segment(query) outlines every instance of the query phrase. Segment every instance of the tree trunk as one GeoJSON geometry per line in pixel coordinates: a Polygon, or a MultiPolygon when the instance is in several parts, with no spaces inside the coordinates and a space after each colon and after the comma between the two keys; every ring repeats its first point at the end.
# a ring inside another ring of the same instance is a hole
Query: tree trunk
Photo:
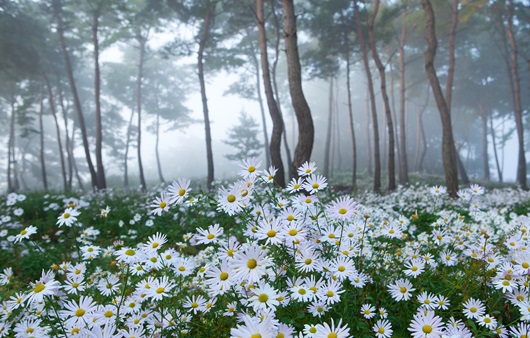
{"type": "MultiPolygon", "coordinates": [[[[75,172],[76,178],[77,179],[79,188],[83,191],[85,190],[84,187],[83,181],[79,173],[79,172],[75,158],[74,156],[73,161],[73,168],[75,172]]],[[[71,140],[72,149],[76,149],[74,148],[75,142],[75,124],[72,129],[72,133],[71,140]]]]}
{"type": "Polygon", "coordinates": [[[314,127],[310,109],[305,98],[302,87],[301,68],[297,43],[297,31],[293,0],[282,0],[284,21],[284,39],[286,56],[287,62],[289,87],[292,104],[297,118],[299,134],[292,165],[293,173],[297,177],[297,169],[305,162],[310,160],[314,139],[314,127]]]}
{"type": "Polygon", "coordinates": [[[425,101],[422,107],[418,106],[417,115],[416,140],[416,151],[415,155],[414,164],[415,171],[419,172],[423,172],[423,162],[425,158],[427,149],[425,132],[423,126],[422,118],[425,111],[428,105],[429,100],[430,96],[430,92],[431,91],[427,90],[425,101]],[[420,146],[422,147],[420,152],[420,146]]]}
{"type": "Polygon", "coordinates": [[[72,184],[74,172],[73,167],[74,157],[72,144],[70,140],[69,130],[68,126],[67,111],[64,105],[63,99],[63,95],[60,80],[58,77],[57,81],[59,89],[58,88],[59,98],[59,103],[61,107],[62,114],[64,123],[66,140],[65,144],[68,157],[68,174],[67,189],[68,191],[72,189],[72,184]]]}
{"type": "Polygon", "coordinates": [[[93,190],[97,187],[97,175],[91,158],[84,118],[80,100],[77,89],[69,56],[64,37],[64,32],[62,18],[60,14],[61,8],[60,0],[54,0],[55,14],[57,21],[57,31],[64,59],[69,82],[71,89],[75,107],[79,122],[79,127],[81,132],[83,145],[88,166],[91,178],[93,190]]]}
{"type": "Polygon", "coordinates": [[[45,74],[43,76],[46,83],[47,90],[48,94],[48,98],[51,112],[55,122],[56,130],[57,137],[58,147],[61,165],[61,171],[63,179],[63,188],[65,192],[68,190],[68,185],[67,178],[65,161],[63,151],[60,129],[58,121],[54,98],[49,80],[45,74]]]}
{"type": "Polygon", "coordinates": [[[40,153],[41,171],[43,187],[46,192],[48,189],[48,184],[47,179],[45,159],[44,140],[43,113],[44,115],[44,103],[43,82],[41,78],[40,85],[40,98],[39,121],[39,129],[40,149],[40,153]]]}
{"type": "Polygon", "coordinates": [[[374,154],[373,152],[374,160],[374,192],[379,193],[381,189],[381,160],[380,151],[379,130],[374,90],[373,86],[373,82],[368,59],[368,54],[360,20],[360,17],[358,4],[358,0],[354,0],[354,12],[356,24],[356,31],[361,49],[363,62],[367,79],[371,105],[373,134],[374,140],[374,154]]]}
{"type": "Polygon", "coordinates": [[[11,102],[11,110],[10,133],[8,147],[8,166],[7,170],[8,182],[8,192],[15,192],[19,190],[18,176],[17,172],[16,161],[16,154],[15,141],[16,135],[15,131],[16,111],[15,106],[16,100],[14,90],[13,91],[11,102]]]}
{"type": "Polygon", "coordinates": [[[143,168],[142,158],[141,153],[141,122],[142,100],[142,87],[143,69],[145,54],[146,40],[139,32],[136,38],[139,44],[139,55],[138,70],[136,82],[136,104],[138,117],[137,120],[137,152],[139,171],[139,176],[141,188],[143,192],[147,191],[143,168]]]}
{"type": "Polygon", "coordinates": [[[270,146],[270,154],[272,163],[278,170],[275,177],[276,183],[282,187],[285,187],[285,172],[281,156],[281,148],[282,134],[284,130],[284,126],[282,116],[278,108],[279,104],[275,99],[270,75],[267,51],[267,44],[265,26],[264,5],[263,0],[256,0],[256,17],[258,29],[258,36],[262,74],[267,103],[273,124],[270,146]]]}
{"type": "Polygon", "coordinates": [[[381,92],[383,100],[387,125],[388,139],[388,171],[389,191],[393,191],[396,189],[395,174],[395,143],[393,122],[389,99],[386,87],[386,79],[385,68],[381,61],[377,51],[374,34],[374,24],[378,11],[380,3],[380,0],[375,0],[374,7],[368,27],[368,33],[370,46],[373,58],[379,72],[381,92]]]}
{"type": "Polygon", "coordinates": [[[370,177],[374,174],[372,165],[373,161],[372,156],[373,156],[372,151],[370,128],[369,129],[371,119],[370,118],[371,113],[370,106],[370,92],[367,86],[366,91],[365,105],[366,119],[366,129],[367,159],[367,172],[370,177]]]}
{"type": "Polygon", "coordinates": [[[324,155],[324,161],[323,174],[325,177],[329,177],[330,167],[330,160],[331,140],[332,136],[333,114],[333,77],[330,76],[329,79],[328,103],[328,121],[326,136],[324,155]]]}
{"type": "Polygon", "coordinates": [[[280,54],[281,29],[280,25],[280,21],[276,12],[275,7],[275,0],[270,0],[274,22],[275,32],[275,50],[275,57],[273,63],[271,72],[272,74],[272,82],[274,91],[274,95],[278,112],[282,120],[283,136],[283,141],[284,147],[286,154],[287,159],[288,175],[289,178],[293,178],[294,176],[292,168],[293,167],[292,162],[291,151],[288,143],[287,132],[285,125],[285,121],[283,117],[280,98],[277,83],[276,72],[280,54]]]}
{"type": "Polygon", "coordinates": [[[407,186],[409,184],[408,167],[408,163],[406,135],[407,133],[405,111],[406,90],[405,83],[405,53],[406,31],[405,19],[407,13],[405,8],[402,14],[402,23],[400,43],[399,47],[400,53],[399,65],[400,83],[400,125],[399,123],[400,131],[400,147],[401,149],[400,154],[401,158],[400,163],[401,168],[400,173],[400,184],[407,186]]]}
{"type": "Polygon", "coordinates": [[[269,141],[268,133],[267,128],[265,111],[263,101],[261,90],[260,67],[259,61],[254,52],[254,44],[252,50],[251,56],[256,72],[256,89],[257,97],[260,109],[263,130],[264,142],[265,156],[267,169],[271,164],[271,159],[269,141]]]}
{"type": "Polygon", "coordinates": [[[422,0],[422,6],[425,13],[426,28],[428,44],[425,59],[425,68],[437,105],[439,111],[442,124],[442,155],[447,189],[448,195],[456,199],[458,188],[458,184],[456,152],[452,130],[451,118],[450,111],[441,88],[434,64],[434,60],[437,47],[437,42],[435,30],[435,17],[430,0],[422,0]]]}
{"type": "Polygon", "coordinates": [[[205,128],[205,134],[207,158],[207,189],[211,191],[214,178],[214,170],[213,155],[211,134],[209,114],[206,92],[206,86],[204,76],[204,52],[210,33],[210,26],[213,19],[214,12],[214,8],[208,8],[205,14],[199,45],[198,56],[197,60],[198,64],[198,74],[200,85],[202,103],[205,128]]]}
{"type": "Polygon", "coordinates": [[[483,163],[484,179],[489,182],[490,180],[489,158],[488,155],[488,118],[486,113],[481,102],[479,102],[478,107],[480,112],[482,125],[482,155],[483,163]]]}
{"type": "Polygon", "coordinates": [[[522,189],[527,190],[527,183],[526,164],[524,144],[524,131],[522,115],[523,110],[521,103],[521,97],[520,80],[518,68],[518,47],[514,35],[512,26],[513,24],[513,0],[509,0],[508,16],[507,21],[507,32],[511,50],[511,67],[513,82],[513,91],[512,95],[514,104],[514,110],[519,149],[518,154],[517,181],[522,189]]]}
{"type": "MultiPolygon", "coordinates": [[[[388,62],[389,66],[390,82],[390,91],[391,107],[392,117],[394,124],[395,151],[397,152],[397,165],[398,177],[400,184],[402,180],[401,165],[401,153],[399,129],[399,122],[396,109],[395,102],[394,76],[393,64],[391,58],[388,62]]],[[[391,52],[389,50],[389,55],[391,52]]]]}
{"type": "Polygon", "coordinates": [[[489,118],[490,126],[494,156],[496,164],[497,171],[499,182],[503,183],[503,171],[500,165],[499,160],[497,149],[496,141],[495,130],[493,123],[493,114],[491,108],[489,108],[489,118]]]}
{"type": "Polygon", "coordinates": [[[129,187],[128,172],[128,156],[131,139],[132,128],[132,124],[135,110],[134,109],[134,102],[131,106],[131,112],[128,124],[126,139],[126,142],[124,156],[124,187],[127,188],[129,187]]]}
{"type": "MultiPolygon", "coordinates": [[[[455,57],[456,36],[459,19],[458,16],[458,12],[459,0],[453,0],[451,8],[452,14],[451,23],[451,27],[448,41],[449,47],[449,61],[448,76],[445,91],[445,97],[449,111],[451,114],[452,106],[452,95],[454,78],[455,64],[456,64],[455,57]]],[[[462,184],[469,185],[470,181],[467,174],[465,167],[460,157],[459,150],[458,152],[455,147],[455,151],[457,163],[457,170],[462,180],[462,184]]]]}
{"type": "MultiPolygon", "coordinates": [[[[155,152],[157,164],[157,169],[159,177],[159,179],[161,183],[165,183],[165,180],[162,173],[161,163],[160,159],[159,148],[159,142],[160,118],[160,114],[157,113],[156,120],[156,135],[155,148],[155,152]]],[[[155,103],[156,105],[155,109],[158,113],[159,108],[158,105],[159,105],[158,96],[155,92],[155,103]]]]}
{"type": "Polygon", "coordinates": [[[99,41],[98,36],[99,18],[100,12],[96,10],[93,14],[92,35],[94,51],[94,60],[95,78],[94,77],[95,100],[96,133],[96,155],[97,177],[98,190],[106,189],[106,181],[103,163],[102,150],[103,138],[102,133],[101,110],[100,90],[101,84],[99,58],[99,41]]]}
{"type": "Polygon", "coordinates": [[[350,131],[351,135],[352,149],[352,190],[354,193],[357,192],[357,186],[356,182],[357,174],[357,152],[355,132],[354,123],[352,103],[351,96],[351,91],[350,68],[350,56],[348,52],[346,58],[346,80],[347,98],[349,118],[350,131]]]}

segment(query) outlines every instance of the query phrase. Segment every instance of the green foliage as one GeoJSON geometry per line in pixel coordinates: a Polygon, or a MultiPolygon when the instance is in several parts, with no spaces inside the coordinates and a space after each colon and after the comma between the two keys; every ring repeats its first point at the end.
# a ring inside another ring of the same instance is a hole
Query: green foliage
{"type": "Polygon", "coordinates": [[[237,152],[233,154],[228,154],[224,156],[233,161],[239,161],[250,158],[259,156],[263,146],[257,136],[259,132],[259,125],[256,120],[243,111],[240,114],[238,124],[230,128],[227,134],[228,138],[222,141],[225,143],[236,148],[237,152]]]}

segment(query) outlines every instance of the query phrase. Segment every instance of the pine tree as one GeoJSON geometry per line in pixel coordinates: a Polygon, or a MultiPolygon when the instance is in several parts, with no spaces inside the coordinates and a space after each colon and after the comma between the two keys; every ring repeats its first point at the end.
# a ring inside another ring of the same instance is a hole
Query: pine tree
{"type": "Polygon", "coordinates": [[[225,157],[230,160],[235,161],[240,161],[248,158],[257,157],[260,155],[263,145],[258,139],[260,131],[259,125],[256,120],[243,111],[240,114],[238,124],[230,128],[227,134],[229,138],[228,140],[223,140],[223,142],[239,150],[234,154],[226,154],[225,157]]]}

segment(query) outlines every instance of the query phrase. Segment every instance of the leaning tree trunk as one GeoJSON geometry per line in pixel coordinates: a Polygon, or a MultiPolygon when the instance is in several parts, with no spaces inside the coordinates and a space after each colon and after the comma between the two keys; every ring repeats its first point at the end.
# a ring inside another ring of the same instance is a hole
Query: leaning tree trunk
{"type": "Polygon", "coordinates": [[[54,119],[56,130],[59,154],[60,158],[61,166],[61,171],[63,179],[63,188],[65,192],[68,190],[68,185],[67,178],[65,161],[63,151],[60,129],[56,110],[55,103],[51,87],[49,80],[46,75],[43,75],[44,79],[46,83],[47,90],[50,107],[51,112],[54,119]]]}
{"type": "Polygon", "coordinates": [[[370,46],[373,58],[379,72],[381,92],[382,95],[387,123],[388,141],[388,169],[389,191],[392,191],[396,189],[395,174],[395,143],[393,122],[389,99],[386,87],[386,79],[385,68],[379,57],[376,46],[374,34],[374,24],[378,11],[380,2],[379,0],[375,0],[373,12],[368,27],[368,33],[370,46]]]}
{"type": "Polygon", "coordinates": [[[208,8],[205,14],[204,20],[199,46],[197,62],[198,66],[198,74],[200,85],[201,96],[203,111],[205,130],[205,135],[207,158],[207,189],[211,191],[214,178],[214,170],[213,155],[211,134],[209,114],[209,111],[207,102],[206,87],[204,76],[204,51],[210,35],[210,26],[214,16],[213,8],[208,8]]]}
{"type": "Polygon", "coordinates": [[[422,6],[425,13],[426,30],[428,45],[425,58],[425,68],[436,102],[439,112],[442,124],[442,157],[444,168],[447,191],[450,197],[456,198],[458,189],[458,184],[456,152],[452,130],[451,117],[449,107],[448,107],[438,79],[434,65],[434,59],[436,54],[437,44],[435,29],[435,17],[430,0],[422,0],[422,6]]]}
{"type": "MultiPolygon", "coordinates": [[[[452,95],[456,60],[455,59],[455,53],[456,43],[455,43],[458,24],[459,19],[458,16],[458,12],[459,0],[453,0],[451,8],[452,13],[451,26],[449,37],[449,64],[447,81],[445,91],[445,98],[448,108],[451,114],[452,106],[452,95]]],[[[464,165],[460,157],[459,150],[458,152],[455,147],[455,154],[457,162],[457,170],[462,180],[462,184],[468,185],[470,182],[464,165]]]]}
{"type": "Polygon", "coordinates": [[[143,69],[145,54],[146,43],[145,39],[138,33],[137,39],[139,43],[139,59],[137,76],[136,83],[136,105],[138,117],[137,120],[137,152],[139,171],[139,176],[141,188],[143,192],[147,191],[146,183],[144,175],[142,159],[141,152],[141,126],[142,96],[142,87],[143,69]]]}
{"type": "Polygon", "coordinates": [[[43,187],[46,192],[48,189],[48,183],[47,179],[45,159],[44,140],[43,113],[44,115],[44,105],[43,100],[44,102],[43,83],[41,78],[40,87],[40,98],[39,121],[39,129],[40,149],[40,153],[41,171],[43,187]]]}
{"type": "Polygon", "coordinates": [[[310,159],[313,147],[314,137],[314,127],[310,109],[303,92],[301,74],[301,68],[298,50],[296,20],[294,13],[294,0],[282,0],[284,23],[284,33],[285,49],[287,62],[289,87],[292,104],[297,118],[299,134],[292,165],[293,173],[297,178],[297,168],[310,159]]]}
{"type": "Polygon", "coordinates": [[[406,92],[405,83],[405,53],[406,31],[405,19],[407,13],[405,8],[402,14],[402,22],[401,35],[399,47],[400,53],[399,63],[400,85],[400,125],[399,123],[400,131],[400,145],[401,149],[400,154],[401,158],[400,163],[401,168],[400,173],[400,184],[405,185],[409,185],[408,167],[408,163],[406,135],[407,130],[406,126],[405,109],[406,92]]]}
{"type": "Polygon", "coordinates": [[[285,121],[283,118],[283,114],[281,108],[281,102],[278,89],[277,82],[276,72],[280,54],[281,31],[280,21],[276,12],[275,7],[275,0],[270,0],[272,12],[272,15],[274,20],[275,42],[274,41],[275,49],[274,47],[275,57],[272,66],[271,75],[274,92],[274,97],[276,101],[276,105],[279,113],[282,120],[283,136],[283,142],[286,155],[287,158],[288,176],[290,178],[294,177],[292,167],[292,162],[291,151],[288,143],[287,132],[285,125],[285,121]]]}
{"type": "Polygon", "coordinates": [[[356,26],[356,31],[360,46],[365,71],[367,79],[371,105],[373,134],[374,140],[374,150],[373,154],[374,158],[374,186],[373,188],[374,192],[379,193],[381,189],[381,162],[380,147],[377,112],[375,99],[375,95],[371,71],[368,58],[368,54],[360,20],[360,16],[358,4],[358,0],[354,0],[354,11],[356,26]]]}
{"type": "Polygon", "coordinates": [[[283,119],[278,107],[279,103],[275,100],[274,95],[269,67],[267,52],[267,44],[264,17],[264,7],[263,0],[256,0],[256,16],[258,28],[258,34],[262,74],[267,103],[273,124],[270,146],[270,153],[272,165],[278,169],[275,179],[277,183],[282,187],[285,187],[285,172],[281,155],[281,147],[282,135],[284,128],[283,119]]]}
{"type": "Polygon", "coordinates": [[[102,132],[101,109],[100,91],[101,85],[99,57],[99,41],[98,36],[99,16],[99,12],[95,11],[93,15],[92,35],[94,51],[94,62],[95,76],[94,80],[95,100],[96,133],[96,155],[97,177],[98,189],[106,189],[106,181],[103,163],[102,150],[103,139],[102,132]]]}
{"type": "Polygon", "coordinates": [[[64,37],[64,31],[62,19],[60,13],[61,9],[60,0],[55,0],[54,2],[55,12],[57,20],[57,31],[63,55],[68,78],[74,101],[75,108],[77,115],[82,138],[83,145],[88,166],[91,177],[92,185],[93,189],[97,187],[97,175],[91,158],[83,111],[82,112],[81,102],[78,93],[69,56],[64,37]]]}
{"type": "Polygon", "coordinates": [[[371,150],[372,150],[370,130],[369,126],[370,124],[370,118],[371,114],[370,105],[371,100],[370,99],[370,92],[367,87],[366,90],[365,106],[366,120],[366,124],[367,128],[366,128],[367,160],[368,164],[367,165],[367,172],[369,176],[373,176],[373,171],[372,164],[373,162],[372,157],[373,155],[371,150]]]}
{"type": "Polygon", "coordinates": [[[507,32],[511,50],[511,69],[513,81],[513,91],[512,95],[514,104],[515,119],[518,138],[519,151],[518,152],[517,181],[522,189],[527,190],[527,181],[526,164],[524,144],[524,131],[522,115],[523,110],[521,103],[521,97],[520,80],[518,68],[518,47],[514,35],[512,25],[513,27],[513,0],[509,0],[508,16],[507,21],[507,32]]]}

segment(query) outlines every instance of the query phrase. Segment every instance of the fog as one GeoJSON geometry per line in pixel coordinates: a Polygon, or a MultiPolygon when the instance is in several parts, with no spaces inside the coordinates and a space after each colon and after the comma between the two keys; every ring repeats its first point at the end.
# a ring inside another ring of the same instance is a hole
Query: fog
{"type": "MultiPolygon", "coordinates": [[[[155,150],[157,146],[156,127],[160,120],[158,144],[161,171],[166,183],[178,177],[187,177],[204,183],[208,170],[204,115],[197,63],[202,37],[207,36],[203,57],[206,100],[209,112],[215,181],[236,178],[239,161],[226,158],[239,150],[226,143],[244,112],[258,124],[253,130],[258,141],[264,144],[262,116],[256,89],[256,70],[259,70],[260,90],[269,142],[273,126],[263,81],[255,20],[251,1],[240,9],[232,9],[222,1],[207,4],[200,1],[180,9],[166,3],[155,6],[140,2],[123,12],[112,6],[99,14],[99,48],[102,160],[108,187],[123,188],[125,178],[124,155],[128,148],[127,175],[131,187],[141,186],[137,152],[138,65],[142,64],[141,87],[141,150],[144,175],[148,188],[159,185],[160,177],[155,150]],[[204,8],[210,8],[215,20],[205,25],[204,8]],[[126,17],[132,13],[148,18],[141,24],[126,17]],[[142,60],[138,53],[142,47],[145,54],[142,60]]],[[[65,190],[60,153],[67,164],[74,160],[68,155],[66,129],[75,142],[73,151],[80,178],[75,178],[74,169],[64,169],[72,188],[90,190],[91,181],[74,94],[60,39],[61,29],[72,64],[72,77],[77,87],[84,116],[91,160],[96,167],[98,135],[94,56],[95,46],[90,23],[97,0],[83,5],[79,2],[53,2],[53,7],[37,2],[3,5],[0,15],[0,45],[4,62],[0,62],[0,76],[4,84],[0,104],[0,191],[48,189],[58,191],[65,190]],[[38,33],[28,22],[31,13],[41,15],[35,24],[43,30],[38,33]],[[20,36],[11,36],[15,26],[20,36]],[[41,41],[32,45],[21,41],[41,41]],[[59,16],[65,22],[59,27],[59,16]]],[[[519,58],[516,68],[519,82],[515,85],[513,62],[514,45],[508,39],[508,7],[490,3],[474,6],[464,3],[459,6],[460,19],[455,35],[455,65],[452,92],[451,114],[455,148],[469,177],[477,182],[500,181],[511,184],[516,180],[519,146],[516,125],[515,91],[519,90],[525,145],[528,149],[529,75],[526,63],[530,58],[530,29],[527,3],[516,1],[512,28],[519,58]],[[484,141],[487,148],[488,168],[484,168],[484,141]]],[[[315,131],[311,159],[322,169],[325,161],[327,136],[330,131],[329,176],[346,177],[351,176],[353,153],[349,118],[345,52],[347,48],[350,71],[352,115],[356,140],[357,172],[366,178],[373,174],[374,137],[367,80],[351,2],[333,7],[330,1],[319,3],[295,1],[303,90],[310,109],[315,131]]],[[[442,125],[439,110],[425,71],[425,53],[427,46],[424,15],[418,1],[406,7],[399,2],[383,2],[376,24],[376,49],[384,65],[396,145],[396,177],[398,172],[400,125],[405,124],[408,171],[418,176],[444,176],[442,153],[442,125]],[[401,71],[404,75],[404,120],[400,119],[401,71]],[[400,51],[400,39],[404,39],[404,48],[400,51]],[[405,69],[400,68],[401,52],[405,69]]],[[[280,31],[278,62],[275,76],[288,145],[293,156],[298,140],[298,125],[291,101],[283,35],[280,31]]],[[[449,1],[440,1],[435,6],[438,47],[435,64],[441,87],[446,94],[450,67],[451,10],[449,1]]],[[[389,139],[380,78],[375,61],[368,46],[370,73],[373,78],[383,174],[387,173],[389,139]]],[[[274,9],[266,6],[269,69],[273,67],[275,52],[274,16],[283,20],[279,1],[274,9]]],[[[373,5],[360,5],[363,29],[373,5]]],[[[256,149],[265,170],[267,161],[263,146],[256,149]]],[[[282,144],[282,158],[287,174],[286,150],[282,144]]],[[[337,185],[351,183],[337,178],[337,185]]]]}

